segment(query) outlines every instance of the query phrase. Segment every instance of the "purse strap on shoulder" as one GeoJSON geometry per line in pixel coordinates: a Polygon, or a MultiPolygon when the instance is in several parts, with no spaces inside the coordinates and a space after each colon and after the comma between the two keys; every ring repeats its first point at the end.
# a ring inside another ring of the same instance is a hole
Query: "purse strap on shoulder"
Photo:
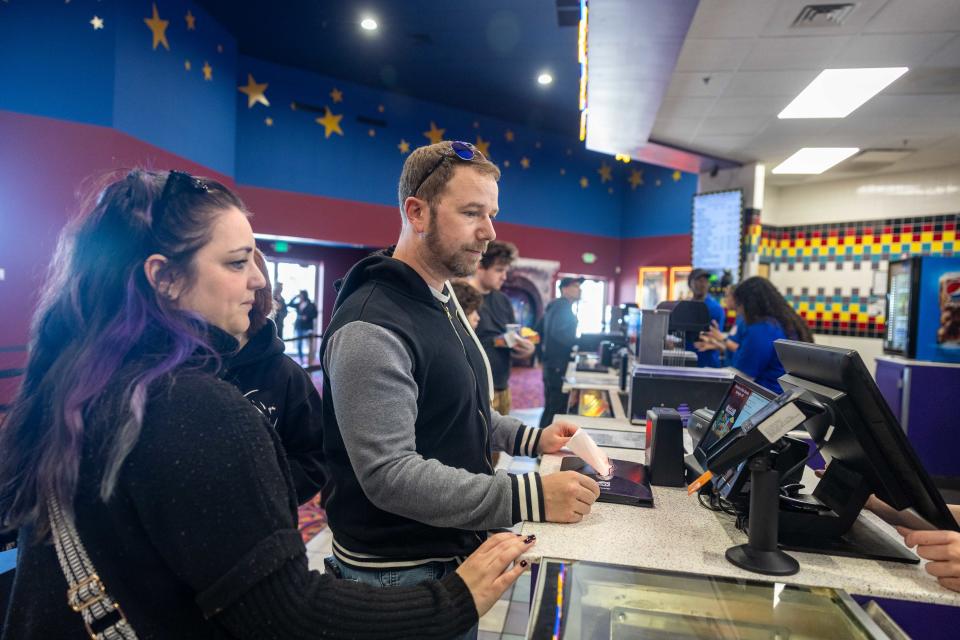
{"type": "Polygon", "coordinates": [[[58,500],[54,497],[49,497],[47,502],[54,545],[59,562],[68,586],[67,601],[70,608],[81,614],[87,632],[92,640],[137,640],[137,636],[118,603],[110,596],[95,569],[81,541],[73,521],[65,516],[58,500]]]}

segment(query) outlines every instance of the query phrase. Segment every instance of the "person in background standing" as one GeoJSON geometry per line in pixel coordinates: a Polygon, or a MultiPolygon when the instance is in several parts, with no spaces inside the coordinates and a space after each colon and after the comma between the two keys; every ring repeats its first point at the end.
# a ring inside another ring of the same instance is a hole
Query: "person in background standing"
{"type": "Polygon", "coordinates": [[[573,304],[580,300],[583,277],[565,277],[560,280],[560,297],[552,301],[547,305],[542,322],[542,357],[544,392],[544,411],[541,417],[540,427],[551,424],[555,414],[565,414],[567,395],[562,392],[563,379],[569,362],[571,351],[576,343],[578,320],[573,310],[573,304]]]}
{"type": "MultiPolygon", "coordinates": [[[[725,319],[725,311],[718,301],[709,295],[711,274],[708,270],[697,268],[692,271],[688,278],[688,285],[693,295],[693,300],[705,303],[708,309],[710,320],[710,328],[723,326],[725,319]]],[[[695,341],[695,335],[688,332],[688,336],[685,349],[697,352],[699,367],[720,367],[720,355],[715,349],[700,349],[695,341]]]]}
{"type": "Polygon", "coordinates": [[[479,311],[484,304],[484,300],[481,294],[468,282],[464,280],[455,280],[451,282],[456,297],[459,302],[464,313],[473,329],[476,330],[480,320],[480,315],[479,311]]]}
{"type": "Polygon", "coordinates": [[[286,305],[297,310],[297,317],[294,326],[297,338],[297,345],[298,357],[303,363],[303,348],[304,340],[308,341],[309,348],[308,363],[312,365],[315,357],[315,322],[318,315],[317,307],[310,299],[307,290],[300,290],[299,294],[286,305]]]}
{"type": "Polygon", "coordinates": [[[236,387],[264,416],[280,438],[294,482],[298,503],[302,505],[309,502],[324,485],[322,411],[321,398],[309,374],[291,358],[285,355],[283,342],[278,338],[276,326],[269,316],[273,309],[275,299],[271,293],[271,285],[262,252],[257,249],[253,253],[253,259],[264,278],[265,286],[255,292],[253,305],[249,313],[250,325],[248,330],[232,334],[239,344],[239,351],[225,358],[219,376],[236,387]]]}
{"type": "Polygon", "coordinates": [[[278,281],[273,292],[274,310],[274,317],[278,336],[281,341],[284,339],[284,322],[288,313],[287,304],[282,294],[283,288],[283,283],[278,281]]]}
{"type": "Polygon", "coordinates": [[[502,415],[509,415],[512,406],[509,384],[511,369],[511,357],[515,355],[522,358],[531,356],[535,347],[531,342],[510,329],[517,329],[515,314],[510,300],[501,291],[511,265],[517,256],[517,249],[511,242],[491,241],[484,253],[476,272],[468,281],[484,298],[479,313],[479,322],[476,333],[489,361],[493,377],[494,391],[493,408],[502,415]]]}

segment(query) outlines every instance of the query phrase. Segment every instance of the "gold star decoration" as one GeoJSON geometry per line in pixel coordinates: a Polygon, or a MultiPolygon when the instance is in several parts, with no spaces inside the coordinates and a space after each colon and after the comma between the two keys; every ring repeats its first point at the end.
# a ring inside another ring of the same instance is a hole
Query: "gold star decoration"
{"type": "Polygon", "coordinates": [[[525,156],[521,158],[520,163],[522,167],[524,170],[529,169],[530,165],[530,160],[526,157],[525,156]]]}
{"type": "Polygon", "coordinates": [[[561,168],[560,171],[560,175],[564,175],[566,174],[566,170],[565,168],[561,168]]]}
{"type": "Polygon", "coordinates": [[[631,171],[630,177],[628,181],[631,186],[632,190],[636,190],[637,187],[644,184],[643,177],[643,171],[635,169],[631,171]]]}
{"type": "Polygon", "coordinates": [[[98,16],[94,15],[92,19],[89,21],[93,28],[93,30],[102,30],[104,27],[104,20],[98,16]]]}
{"type": "Polygon", "coordinates": [[[510,142],[514,141],[515,137],[515,135],[513,131],[508,129],[505,133],[504,136],[506,140],[506,141],[510,142]]]}
{"type": "Polygon", "coordinates": [[[405,154],[409,153],[410,149],[410,144],[406,140],[402,139],[397,146],[401,154],[405,154]]]}
{"type": "Polygon", "coordinates": [[[508,160],[504,160],[503,165],[504,167],[509,168],[510,166],[510,161],[508,160]]]}
{"type": "Polygon", "coordinates": [[[385,106],[381,104],[379,105],[378,106],[378,112],[380,113],[384,113],[385,111],[385,106]]]}
{"type": "Polygon", "coordinates": [[[334,104],[335,103],[339,103],[343,101],[342,93],[339,89],[335,88],[329,94],[334,104]]]}
{"type": "Polygon", "coordinates": [[[195,24],[196,18],[189,9],[186,15],[185,14],[185,19],[187,30],[195,30],[195,24]]]}
{"type": "Polygon", "coordinates": [[[253,107],[257,102],[269,108],[270,104],[264,93],[268,87],[268,83],[257,83],[252,75],[248,72],[248,81],[247,85],[238,87],[238,91],[248,96],[248,109],[253,107]]]}
{"type": "Polygon", "coordinates": [[[169,21],[160,19],[157,7],[155,3],[152,4],[152,17],[143,19],[152,33],[152,46],[153,50],[157,49],[158,45],[162,44],[166,50],[170,50],[166,35],[166,31],[169,21]]]}
{"type": "Polygon", "coordinates": [[[444,140],[443,136],[445,132],[445,129],[437,128],[436,124],[432,120],[430,123],[430,130],[423,132],[423,135],[430,140],[431,144],[436,144],[444,140]]]}
{"type": "Polygon", "coordinates": [[[273,126],[274,122],[272,118],[270,117],[266,117],[264,121],[266,125],[266,126],[271,127],[273,126]]]}
{"type": "Polygon", "coordinates": [[[585,176],[580,178],[579,183],[581,187],[581,188],[586,189],[589,185],[589,181],[585,176]]]}
{"type": "Polygon", "coordinates": [[[184,67],[186,71],[191,71],[192,67],[191,61],[188,58],[184,63],[184,67]]]}
{"type": "Polygon", "coordinates": [[[603,162],[600,167],[597,171],[601,178],[601,183],[605,183],[612,180],[612,167],[603,162]]]}
{"type": "Polygon", "coordinates": [[[680,171],[679,170],[675,170],[672,175],[673,182],[677,182],[681,179],[682,175],[680,171]]]}
{"type": "Polygon", "coordinates": [[[477,135],[476,142],[474,145],[477,149],[485,158],[490,159],[490,154],[489,149],[490,141],[483,140],[482,136],[477,135]]]}
{"type": "Polygon", "coordinates": [[[324,118],[317,117],[314,121],[323,126],[325,130],[325,138],[329,138],[332,132],[343,136],[343,132],[340,125],[340,122],[344,115],[334,115],[327,106],[324,107],[325,113],[324,118]]]}
{"type": "Polygon", "coordinates": [[[376,130],[372,128],[368,129],[368,136],[371,137],[375,137],[376,135],[376,130]]]}
{"type": "Polygon", "coordinates": [[[204,61],[204,64],[202,68],[203,75],[205,81],[212,81],[212,76],[213,70],[207,61],[204,61]]]}

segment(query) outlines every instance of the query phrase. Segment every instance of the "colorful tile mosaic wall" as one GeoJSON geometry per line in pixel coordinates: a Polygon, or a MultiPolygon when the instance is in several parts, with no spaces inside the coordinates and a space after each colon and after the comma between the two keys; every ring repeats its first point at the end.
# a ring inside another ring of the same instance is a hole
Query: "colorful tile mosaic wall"
{"type": "Polygon", "coordinates": [[[843,282],[845,270],[859,271],[864,269],[886,271],[889,260],[919,255],[946,256],[960,255],[960,213],[922,217],[783,227],[762,226],[758,215],[751,216],[747,226],[747,255],[756,257],[760,263],[770,265],[771,272],[796,271],[811,272],[811,287],[786,287],[783,291],[786,298],[808,322],[815,333],[875,338],[883,338],[885,327],[884,295],[853,287],[846,293],[839,286],[831,289],[815,286],[827,282],[834,284],[843,282]]]}

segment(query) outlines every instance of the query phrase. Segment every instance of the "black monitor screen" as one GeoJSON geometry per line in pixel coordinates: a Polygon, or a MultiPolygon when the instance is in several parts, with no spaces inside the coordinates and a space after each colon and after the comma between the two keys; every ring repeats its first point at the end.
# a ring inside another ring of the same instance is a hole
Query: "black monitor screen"
{"type": "Polygon", "coordinates": [[[807,425],[808,430],[816,441],[821,442],[824,456],[842,462],[843,466],[861,475],[880,498],[898,510],[911,507],[928,522],[942,529],[960,530],[933,482],[925,470],[858,353],[853,350],[778,339],[775,348],[787,374],[779,379],[785,389],[796,388],[807,390],[830,411],[833,425],[825,423],[813,430],[807,425]]]}
{"type": "MultiPolygon", "coordinates": [[[[714,415],[713,420],[695,451],[695,456],[703,466],[713,447],[727,434],[741,428],[745,422],[774,398],[775,394],[738,376],[721,402],[714,415]]],[[[724,498],[728,496],[744,466],[744,462],[711,481],[724,498]]]]}
{"type": "Polygon", "coordinates": [[[741,427],[744,422],[775,397],[774,394],[741,378],[737,377],[727,392],[716,411],[712,422],[697,447],[697,457],[703,465],[711,449],[718,441],[730,432],[741,427]]]}

